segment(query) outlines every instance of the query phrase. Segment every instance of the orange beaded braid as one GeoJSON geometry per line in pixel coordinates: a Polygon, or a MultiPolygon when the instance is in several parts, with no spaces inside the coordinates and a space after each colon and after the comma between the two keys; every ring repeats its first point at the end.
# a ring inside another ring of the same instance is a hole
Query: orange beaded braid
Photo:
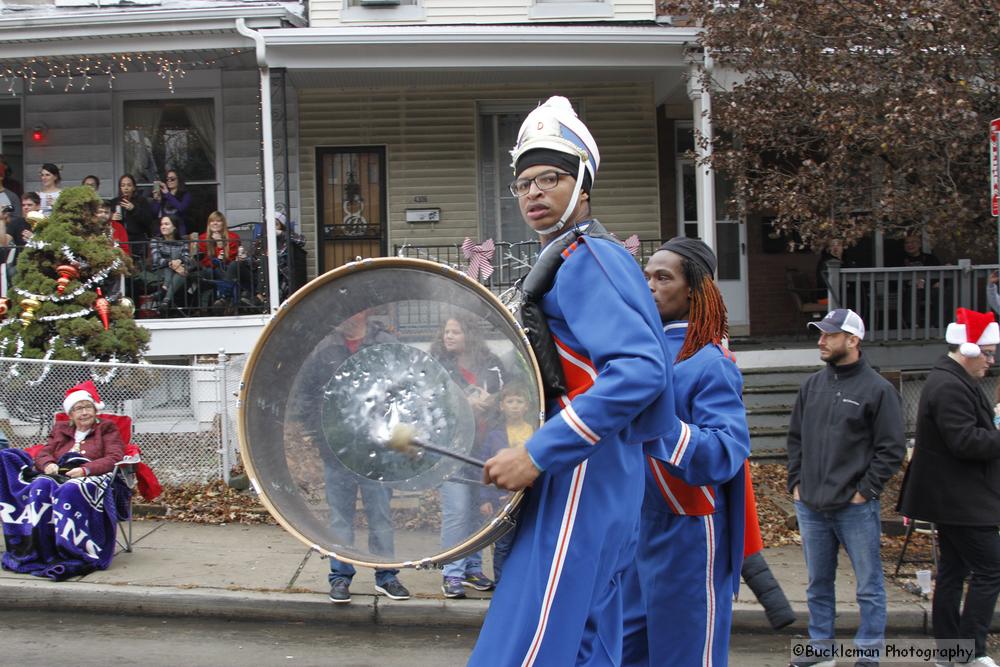
{"type": "Polygon", "coordinates": [[[728,336],[728,323],[726,306],[714,281],[697,263],[682,256],[683,271],[691,293],[687,332],[684,343],[678,354],[676,363],[691,357],[703,347],[710,343],[721,345],[722,339],[728,336]]]}

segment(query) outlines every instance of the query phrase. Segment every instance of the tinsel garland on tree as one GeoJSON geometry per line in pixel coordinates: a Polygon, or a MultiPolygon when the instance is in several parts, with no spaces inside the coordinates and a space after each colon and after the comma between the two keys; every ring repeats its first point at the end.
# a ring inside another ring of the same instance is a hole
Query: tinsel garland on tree
{"type": "Polygon", "coordinates": [[[63,189],[50,217],[36,224],[33,237],[20,254],[13,284],[7,295],[10,301],[5,319],[0,320],[0,356],[31,359],[86,360],[137,362],[148,345],[149,332],[134,321],[134,306],[117,292],[121,277],[128,274],[132,262],[115,244],[95,214],[99,199],[90,187],[81,186],[63,189]]]}

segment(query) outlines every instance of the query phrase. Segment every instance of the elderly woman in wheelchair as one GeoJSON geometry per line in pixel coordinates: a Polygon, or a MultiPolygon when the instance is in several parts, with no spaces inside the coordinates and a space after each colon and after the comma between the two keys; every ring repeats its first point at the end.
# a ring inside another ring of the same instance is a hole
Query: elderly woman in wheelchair
{"type": "Polygon", "coordinates": [[[97,420],[98,409],[105,407],[97,397],[96,388],[88,381],[70,390],[64,400],[63,407],[70,420],[55,423],[46,443],[34,457],[35,466],[39,472],[50,475],[62,474],[71,479],[91,475],[100,475],[113,471],[115,464],[124,458],[124,446],[117,426],[109,421],[97,420]],[[64,464],[61,469],[60,460],[64,464]]]}

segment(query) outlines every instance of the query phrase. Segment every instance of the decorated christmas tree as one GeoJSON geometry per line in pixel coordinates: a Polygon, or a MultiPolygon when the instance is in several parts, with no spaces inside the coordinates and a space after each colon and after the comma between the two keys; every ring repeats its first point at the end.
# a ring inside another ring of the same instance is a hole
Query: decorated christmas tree
{"type": "Polygon", "coordinates": [[[5,301],[0,304],[0,312],[6,308],[4,319],[0,320],[0,356],[31,359],[82,360],[138,362],[148,343],[149,332],[135,323],[133,303],[121,295],[117,285],[130,268],[130,260],[113,242],[103,222],[95,216],[99,198],[89,186],[79,186],[63,190],[50,217],[35,224],[33,239],[28,241],[18,260],[15,279],[5,301]]]}

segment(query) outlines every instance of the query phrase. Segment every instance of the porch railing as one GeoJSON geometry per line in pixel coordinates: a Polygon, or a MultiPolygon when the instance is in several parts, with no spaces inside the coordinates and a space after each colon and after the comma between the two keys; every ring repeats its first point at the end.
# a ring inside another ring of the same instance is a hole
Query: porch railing
{"type": "MultiPolygon", "coordinates": [[[[150,243],[131,242],[122,247],[132,259],[134,269],[130,275],[104,287],[109,297],[128,297],[135,305],[137,318],[202,317],[268,313],[267,292],[267,258],[254,252],[255,244],[241,243],[247,252],[231,263],[203,262],[199,250],[198,242],[185,240],[190,246],[190,263],[182,286],[167,306],[157,307],[163,300],[164,270],[154,270],[150,262],[150,243]]],[[[294,266],[286,249],[279,253],[279,283],[282,301],[291,289],[305,282],[305,258],[303,252],[293,245],[294,266]]],[[[23,249],[15,246],[0,246],[0,296],[6,296],[12,285],[16,286],[16,261],[23,249]]]]}
{"type": "Polygon", "coordinates": [[[876,341],[895,341],[941,339],[949,322],[953,321],[956,307],[964,307],[983,312],[991,310],[986,298],[989,275],[998,269],[998,265],[973,265],[969,259],[960,259],[957,264],[945,266],[842,268],[838,262],[829,262],[828,286],[830,307],[845,307],[854,309],[865,321],[867,328],[866,339],[876,341]]]}
{"type": "MultiPolygon", "coordinates": [[[[526,275],[537,258],[540,247],[539,241],[524,241],[522,242],[496,242],[494,255],[491,261],[494,270],[491,276],[483,284],[498,294],[510,288],[526,275]]],[[[464,270],[468,265],[468,261],[463,255],[461,245],[430,245],[398,244],[392,249],[396,256],[430,260],[464,270]]],[[[659,239],[640,240],[636,259],[644,265],[646,259],[656,251],[664,241],[659,239]]]]}

